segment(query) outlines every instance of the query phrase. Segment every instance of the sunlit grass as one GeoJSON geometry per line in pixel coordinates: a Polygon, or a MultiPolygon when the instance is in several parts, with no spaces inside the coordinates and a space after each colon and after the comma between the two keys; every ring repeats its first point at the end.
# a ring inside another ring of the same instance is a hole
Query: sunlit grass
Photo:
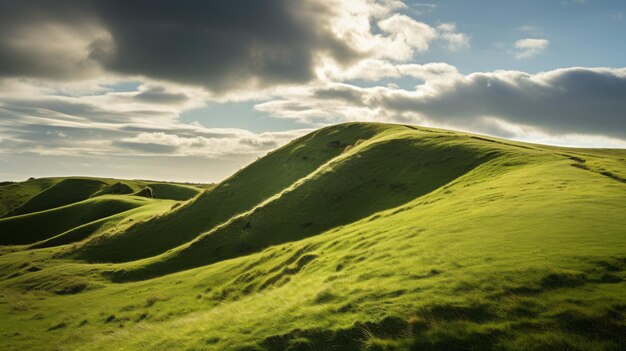
{"type": "Polygon", "coordinates": [[[95,233],[100,263],[84,263],[67,254],[98,252],[76,244],[32,250],[10,246],[1,249],[0,269],[0,345],[3,349],[62,350],[288,350],[467,350],[621,350],[626,344],[626,230],[626,184],[620,180],[626,170],[626,151],[578,150],[522,144],[449,132],[372,124],[337,126],[300,140],[245,169],[212,191],[173,209],[173,201],[165,200],[124,212],[137,217],[129,223],[120,218],[108,229],[95,233]],[[142,258],[151,252],[136,246],[162,245],[155,257],[108,264],[104,258],[124,248],[123,256],[142,258]],[[182,222],[166,225],[177,214],[196,222],[190,230],[182,222]],[[170,229],[149,236],[158,223],[170,229]],[[320,224],[320,232],[301,224],[309,222],[320,224]],[[345,141],[338,150],[329,142],[345,141]],[[297,160],[306,162],[294,168],[287,168],[297,160]],[[166,238],[181,233],[185,240],[166,238]],[[205,228],[225,222],[219,229],[205,228]],[[237,243],[249,245],[241,251],[237,243]],[[383,184],[376,189],[373,180],[383,184]]]}

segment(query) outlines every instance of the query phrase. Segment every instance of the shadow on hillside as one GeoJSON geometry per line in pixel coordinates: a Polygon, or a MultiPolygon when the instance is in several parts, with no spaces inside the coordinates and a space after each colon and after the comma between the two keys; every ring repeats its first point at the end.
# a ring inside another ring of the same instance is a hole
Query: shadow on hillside
{"type": "Polygon", "coordinates": [[[140,280],[176,272],[254,253],[271,246],[299,240],[319,234],[336,227],[357,221],[377,212],[402,205],[442,187],[497,156],[498,152],[479,150],[460,144],[446,144],[434,137],[417,139],[413,138],[384,140],[373,144],[348,157],[327,166],[324,170],[284,192],[278,197],[244,214],[209,232],[186,247],[163,257],[158,261],[134,270],[116,272],[112,278],[116,281],[140,280]]]}

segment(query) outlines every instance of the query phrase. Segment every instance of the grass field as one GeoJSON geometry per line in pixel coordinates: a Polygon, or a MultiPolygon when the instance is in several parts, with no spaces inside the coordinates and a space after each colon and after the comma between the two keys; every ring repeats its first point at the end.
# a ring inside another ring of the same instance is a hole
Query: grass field
{"type": "Polygon", "coordinates": [[[0,260],[0,350],[626,350],[626,150],[576,149],[534,145],[451,131],[400,125],[349,123],[321,129],[272,152],[216,186],[87,178],[49,178],[0,186],[0,260]]]}

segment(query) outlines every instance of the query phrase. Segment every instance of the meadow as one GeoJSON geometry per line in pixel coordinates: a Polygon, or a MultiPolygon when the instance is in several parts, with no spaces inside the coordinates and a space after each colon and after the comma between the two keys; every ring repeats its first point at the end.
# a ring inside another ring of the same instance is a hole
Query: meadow
{"type": "Polygon", "coordinates": [[[266,155],[220,183],[212,185],[76,177],[32,179],[0,186],[0,350],[11,350],[535,350],[626,350],[626,150],[566,148],[523,143],[466,133],[404,125],[368,123],[347,123],[320,129],[266,155]]]}

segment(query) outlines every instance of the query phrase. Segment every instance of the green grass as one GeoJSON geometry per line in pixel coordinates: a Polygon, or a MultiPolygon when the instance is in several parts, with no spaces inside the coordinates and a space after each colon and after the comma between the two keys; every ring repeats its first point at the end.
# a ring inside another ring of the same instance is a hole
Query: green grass
{"type": "Polygon", "coordinates": [[[301,138],[280,149],[273,152],[230,177],[210,191],[202,194],[194,201],[183,206],[168,214],[136,226],[120,235],[110,236],[105,240],[95,239],[76,252],[77,257],[92,262],[120,262],[136,260],[159,254],[193,240],[200,234],[228,220],[236,215],[247,211],[266,199],[280,192],[327,162],[340,155],[346,147],[373,136],[386,128],[380,125],[352,124],[340,129],[324,129],[301,138]],[[144,245],[145,241],[150,240],[152,245],[144,245]]]}
{"type": "Polygon", "coordinates": [[[432,137],[426,133],[416,140],[414,131],[392,130],[380,133],[377,137],[361,142],[272,198],[201,236],[188,245],[182,247],[138,272],[138,276],[156,275],[212,263],[226,259],[248,254],[276,244],[297,240],[317,234],[340,225],[350,223],[374,213],[403,204],[440,187],[492,158],[496,154],[488,154],[464,141],[443,143],[436,136],[432,137]],[[296,212],[285,213],[286,208],[297,208],[296,212]],[[390,174],[389,169],[399,170],[390,174]]]}
{"type": "Polygon", "coordinates": [[[598,150],[546,147],[440,130],[381,124],[346,124],[320,130],[268,155],[207,192],[183,202],[141,198],[150,204],[111,216],[96,233],[53,245],[5,246],[0,251],[0,348],[8,350],[172,350],[622,350],[626,348],[626,150],[598,150]]]}
{"type": "Polygon", "coordinates": [[[21,215],[34,212],[42,211],[78,202],[87,199],[102,189],[107,184],[101,180],[95,179],[68,178],[60,181],[34,196],[9,213],[8,216],[12,216],[21,215]]]}
{"type": "Polygon", "coordinates": [[[172,200],[183,201],[191,199],[201,193],[203,190],[197,187],[193,186],[179,184],[161,183],[155,182],[151,182],[147,184],[153,191],[154,198],[161,199],[168,199],[172,200]]]}
{"type": "Polygon", "coordinates": [[[34,179],[23,182],[5,182],[0,185],[0,217],[12,211],[20,205],[52,185],[59,181],[55,179],[45,178],[41,179],[34,179]]]}
{"type": "Polygon", "coordinates": [[[73,177],[69,178],[46,178],[5,185],[1,188],[4,196],[0,198],[3,208],[13,208],[4,218],[0,218],[0,245],[18,245],[33,244],[33,248],[63,245],[83,240],[97,233],[102,233],[109,229],[106,235],[129,228],[119,224],[125,220],[134,225],[141,221],[135,221],[134,214],[142,213],[141,220],[145,220],[166,212],[176,205],[173,200],[188,200],[203,192],[204,188],[183,184],[130,180],[118,181],[113,179],[73,177]],[[149,199],[131,196],[133,192],[147,187],[153,188],[153,196],[149,199]],[[138,207],[147,207],[140,211],[130,211],[138,207]]]}
{"type": "Polygon", "coordinates": [[[153,188],[153,197],[158,199],[181,200],[188,200],[194,197],[206,189],[212,189],[211,185],[197,186],[186,184],[137,180],[123,180],[119,181],[114,179],[82,177],[70,177],[68,178],[45,178],[29,180],[25,182],[8,184],[0,187],[0,215],[13,216],[42,211],[82,201],[92,197],[110,194],[115,195],[131,194],[147,187],[153,188]]]}
{"type": "Polygon", "coordinates": [[[81,241],[91,236],[96,236],[100,234],[107,235],[111,235],[116,232],[127,230],[134,225],[162,213],[166,213],[176,204],[171,201],[148,201],[145,199],[136,200],[138,199],[132,199],[136,201],[129,203],[134,208],[105,217],[73,228],[60,234],[51,237],[30,246],[33,248],[39,248],[63,245],[81,241]]]}
{"type": "Polygon", "coordinates": [[[121,182],[118,182],[105,186],[90,196],[93,197],[104,195],[115,194],[120,195],[125,194],[129,194],[133,193],[133,188],[128,185],[121,182]]]}
{"type": "Polygon", "coordinates": [[[147,204],[152,200],[136,197],[113,195],[104,195],[95,198],[48,210],[0,219],[0,244],[7,245],[32,244],[52,237],[77,227],[147,204]]]}

